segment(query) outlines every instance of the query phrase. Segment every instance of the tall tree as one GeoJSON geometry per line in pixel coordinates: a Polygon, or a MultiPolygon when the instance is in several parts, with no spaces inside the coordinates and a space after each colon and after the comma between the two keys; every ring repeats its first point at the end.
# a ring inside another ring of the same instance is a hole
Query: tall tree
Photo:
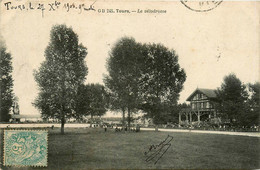
{"type": "Polygon", "coordinates": [[[65,25],[55,25],[51,31],[50,37],[50,41],[45,51],[45,61],[41,65],[38,71],[35,71],[35,79],[38,84],[40,92],[34,104],[41,112],[44,118],[58,118],[61,122],[61,133],[64,134],[64,125],[67,118],[76,117],[76,113],[75,108],[77,97],[78,89],[83,83],[87,74],[87,67],[84,61],[87,54],[87,49],[83,45],[79,44],[78,39],[78,35],[70,28],[65,25]]]}
{"type": "Polygon", "coordinates": [[[231,123],[234,123],[233,120],[237,120],[235,121],[238,122],[241,120],[241,116],[246,110],[246,104],[245,106],[248,96],[248,94],[246,90],[246,86],[241,82],[239,78],[237,78],[235,74],[232,73],[226,76],[225,76],[222,84],[220,88],[216,90],[217,96],[217,100],[218,98],[219,103],[217,106],[218,111],[225,117],[230,120],[231,123]]]}
{"type": "Polygon", "coordinates": [[[138,86],[142,72],[143,57],[142,52],[142,44],[138,43],[132,38],[127,37],[123,37],[115,44],[111,51],[109,59],[107,61],[107,65],[108,75],[105,76],[104,81],[105,84],[111,97],[110,104],[112,105],[111,109],[121,109],[123,113],[123,122],[124,124],[125,112],[129,113],[127,116],[128,118],[128,126],[130,126],[131,116],[137,109],[139,101],[139,95],[138,86]]]}
{"type": "MultiPolygon", "coordinates": [[[[124,103],[123,99],[120,97],[118,97],[122,95],[120,95],[114,91],[110,90],[107,86],[109,85],[106,85],[105,88],[108,98],[107,104],[109,109],[117,112],[121,112],[122,114],[122,123],[124,127],[125,125],[125,121],[126,121],[125,117],[126,107],[126,103],[124,103]]],[[[109,81],[108,78],[107,80],[103,80],[105,81],[109,81]]]]}
{"type": "Polygon", "coordinates": [[[103,85],[99,84],[95,84],[91,83],[93,84],[81,85],[79,89],[78,88],[78,93],[76,101],[75,110],[75,118],[79,120],[81,120],[83,117],[84,116],[90,115],[92,119],[95,116],[101,116],[105,114],[107,110],[108,104],[108,98],[107,94],[103,85]]]}
{"type": "Polygon", "coordinates": [[[249,126],[258,125],[260,124],[259,114],[260,112],[260,83],[258,82],[254,83],[255,84],[250,83],[248,84],[249,92],[249,97],[246,103],[245,103],[247,107],[245,112],[243,112],[241,119],[241,124],[245,126],[249,126]]]}
{"type": "Polygon", "coordinates": [[[90,114],[89,112],[90,108],[89,107],[90,102],[88,94],[88,89],[86,85],[83,84],[79,86],[76,99],[76,104],[74,106],[74,110],[75,110],[74,114],[74,118],[76,118],[76,120],[82,120],[84,115],[85,116],[86,116],[90,114]]]}
{"type": "Polygon", "coordinates": [[[154,123],[158,124],[163,122],[163,117],[167,117],[161,115],[166,115],[170,114],[170,109],[174,111],[174,107],[177,107],[177,102],[179,98],[179,94],[183,88],[183,84],[186,79],[186,75],[184,70],[180,66],[178,62],[178,56],[173,49],[171,50],[161,44],[145,44],[146,49],[145,52],[146,58],[145,56],[144,74],[142,75],[140,87],[144,101],[142,108],[143,110],[148,113],[149,117],[153,118],[154,123]]]}
{"type": "Polygon", "coordinates": [[[9,113],[13,103],[13,79],[11,74],[13,69],[12,66],[12,59],[11,54],[6,52],[6,49],[2,43],[1,41],[0,44],[0,88],[0,121],[3,122],[8,122],[10,118],[10,114],[9,113]]]}
{"type": "Polygon", "coordinates": [[[85,87],[87,87],[87,93],[89,103],[88,112],[91,116],[93,119],[93,116],[101,116],[105,114],[107,110],[107,96],[103,85],[97,84],[89,84],[85,87]]]}
{"type": "Polygon", "coordinates": [[[251,106],[251,109],[256,111],[260,111],[259,108],[260,110],[260,83],[258,82],[257,82],[253,84],[250,83],[249,86],[249,91],[252,93],[251,96],[250,100],[251,104],[250,102],[251,106]]]}

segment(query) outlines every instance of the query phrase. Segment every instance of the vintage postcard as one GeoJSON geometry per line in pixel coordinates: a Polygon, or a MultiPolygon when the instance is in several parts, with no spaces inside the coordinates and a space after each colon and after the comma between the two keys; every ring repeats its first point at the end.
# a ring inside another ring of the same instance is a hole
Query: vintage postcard
{"type": "Polygon", "coordinates": [[[0,0],[0,155],[0,169],[212,169],[260,169],[259,124],[260,100],[259,59],[260,1],[195,0],[53,0],[0,0]]]}

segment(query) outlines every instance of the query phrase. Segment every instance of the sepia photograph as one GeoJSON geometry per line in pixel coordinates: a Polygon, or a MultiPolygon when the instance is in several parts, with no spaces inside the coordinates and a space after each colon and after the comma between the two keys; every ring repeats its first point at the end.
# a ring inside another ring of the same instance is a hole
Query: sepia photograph
{"type": "Polygon", "coordinates": [[[260,69],[260,39],[259,35],[260,25],[260,1],[196,0],[60,0],[0,0],[0,159],[0,170],[45,169],[63,170],[80,169],[260,169],[260,69]]]}

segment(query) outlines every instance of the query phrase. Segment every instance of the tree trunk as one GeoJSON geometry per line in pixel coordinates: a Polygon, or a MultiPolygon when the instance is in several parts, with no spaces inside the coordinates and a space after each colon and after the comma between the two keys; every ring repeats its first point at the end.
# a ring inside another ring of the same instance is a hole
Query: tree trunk
{"type": "Polygon", "coordinates": [[[158,132],[158,125],[155,125],[155,131],[158,132]]]}
{"type": "Polygon", "coordinates": [[[63,136],[64,132],[64,128],[65,122],[65,118],[64,113],[61,120],[61,133],[63,136]]]}
{"type": "Polygon", "coordinates": [[[93,119],[93,114],[91,112],[91,117],[90,126],[92,129],[93,119]]]}
{"type": "Polygon", "coordinates": [[[131,116],[130,113],[130,109],[128,107],[128,126],[129,130],[130,128],[131,118],[130,120],[131,116]]]}
{"type": "Polygon", "coordinates": [[[179,126],[181,123],[181,113],[179,113],[179,126]]]}
{"type": "Polygon", "coordinates": [[[122,108],[122,113],[123,111],[122,116],[122,124],[124,128],[125,125],[125,108],[122,108]]]}

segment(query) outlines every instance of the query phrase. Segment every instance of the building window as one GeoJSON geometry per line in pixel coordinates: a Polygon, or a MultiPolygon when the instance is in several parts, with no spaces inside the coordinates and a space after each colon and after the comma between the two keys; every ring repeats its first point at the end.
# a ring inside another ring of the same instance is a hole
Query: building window
{"type": "Polygon", "coordinates": [[[197,109],[200,109],[200,103],[197,103],[197,109]]]}
{"type": "Polygon", "coordinates": [[[208,101],[206,104],[206,108],[210,108],[210,103],[208,101]]]}
{"type": "Polygon", "coordinates": [[[203,105],[204,107],[203,103],[200,103],[202,109],[203,107],[204,109],[203,105]]]}

